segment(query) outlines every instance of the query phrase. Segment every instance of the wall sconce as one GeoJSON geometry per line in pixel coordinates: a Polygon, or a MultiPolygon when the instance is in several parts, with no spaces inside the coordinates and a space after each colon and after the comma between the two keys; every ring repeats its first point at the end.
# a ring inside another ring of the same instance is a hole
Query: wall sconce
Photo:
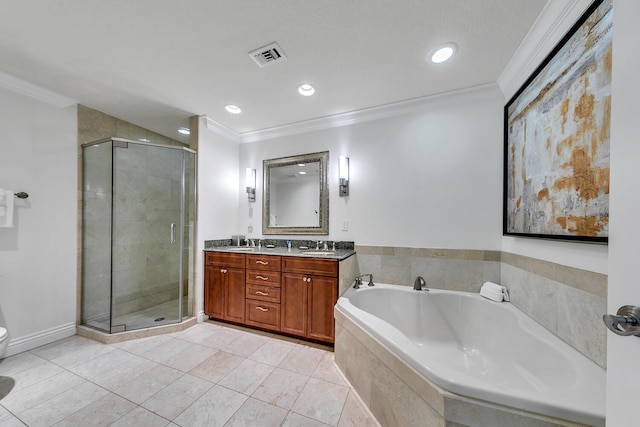
{"type": "Polygon", "coordinates": [[[339,156],[339,196],[341,197],[349,195],[349,158],[345,156],[339,156]]]}
{"type": "Polygon", "coordinates": [[[248,202],[255,202],[256,198],[256,169],[246,168],[246,191],[248,195],[248,202]]]}

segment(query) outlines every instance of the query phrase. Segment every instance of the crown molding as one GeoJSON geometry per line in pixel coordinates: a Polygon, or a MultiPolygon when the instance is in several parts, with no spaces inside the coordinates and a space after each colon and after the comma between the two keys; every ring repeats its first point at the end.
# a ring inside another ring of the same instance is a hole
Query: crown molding
{"type": "Polygon", "coordinates": [[[206,128],[222,136],[235,142],[241,142],[241,134],[240,134],[225,126],[208,117],[204,115],[200,116],[200,120],[205,124],[206,128]]]}
{"type": "Polygon", "coordinates": [[[256,142],[315,131],[323,130],[388,118],[412,112],[445,98],[460,96],[486,95],[488,91],[500,92],[497,84],[487,84],[413,99],[329,116],[294,123],[261,130],[238,133],[203,115],[207,128],[234,141],[241,143],[247,143],[256,142]]]}
{"type": "Polygon", "coordinates": [[[593,0],[563,0],[561,1],[548,1],[544,8],[504,69],[497,81],[503,92],[508,101],[518,90],[521,86],[570,29],[589,6],[593,0]]]}
{"type": "Polygon", "coordinates": [[[0,71],[0,87],[29,97],[36,100],[41,101],[59,108],[66,108],[77,104],[77,101],[40,86],[28,82],[0,71]]]}

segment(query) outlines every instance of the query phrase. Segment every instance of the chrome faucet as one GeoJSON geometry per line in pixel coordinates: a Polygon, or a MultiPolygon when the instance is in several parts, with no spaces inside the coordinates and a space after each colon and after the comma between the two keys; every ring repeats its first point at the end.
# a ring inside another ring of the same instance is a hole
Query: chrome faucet
{"type": "Polygon", "coordinates": [[[413,290],[424,290],[428,291],[429,289],[426,288],[426,283],[423,277],[422,276],[418,276],[414,282],[413,290]]]}
{"type": "Polygon", "coordinates": [[[320,248],[320,244],[324,243],[322,242],[324,241],[320,240],[316,242],[316,250],[319,250],[320,248]]]}
{"type": "Polygon", "coordinates": [[[362,284],[362,280],[363,278],[368,276],[369,277],[369,281],[368,286],[374,286],[373,279],[373,275],[369,273],[370,274],[364,274],[357,276],[356,275],[355,282],[353,288],[358,289],[362,284]]]}

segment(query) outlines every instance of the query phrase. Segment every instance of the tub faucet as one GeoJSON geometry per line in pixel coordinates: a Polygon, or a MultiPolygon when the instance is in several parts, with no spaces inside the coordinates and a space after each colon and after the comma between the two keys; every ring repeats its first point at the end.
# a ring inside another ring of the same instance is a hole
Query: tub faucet
{"type": "Polygon", "coordinates": [[[429,289],[426,288],[426,283],[423,277],[422,276],[418,276],[414,282],[413,290],[424,290],[428,291],[429,289]]]}
{"type": "Polygon", "coordinates": [[[373,275],[369,273],[370,274],[364,274],[357,276],[356,275],[354,286],[352,286],[356,289],[358,289],[362,284],[362,280],[363,278],[368,276],[369,277],[369,281],[368,286],[374,286],[373,279],[373,275]]]}

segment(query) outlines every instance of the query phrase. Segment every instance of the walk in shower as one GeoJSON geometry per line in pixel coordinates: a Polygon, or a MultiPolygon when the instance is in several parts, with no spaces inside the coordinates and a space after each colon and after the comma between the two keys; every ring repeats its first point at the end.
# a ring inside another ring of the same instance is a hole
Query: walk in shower
{"type": "Polygon", "coordinates": [[[151,327],[180,322],[193,314],[195,213],[195,152],[184,147],[154,144],[116,138],[83,144],[82,281],[82,324],[110,333],[151,327]]]}

